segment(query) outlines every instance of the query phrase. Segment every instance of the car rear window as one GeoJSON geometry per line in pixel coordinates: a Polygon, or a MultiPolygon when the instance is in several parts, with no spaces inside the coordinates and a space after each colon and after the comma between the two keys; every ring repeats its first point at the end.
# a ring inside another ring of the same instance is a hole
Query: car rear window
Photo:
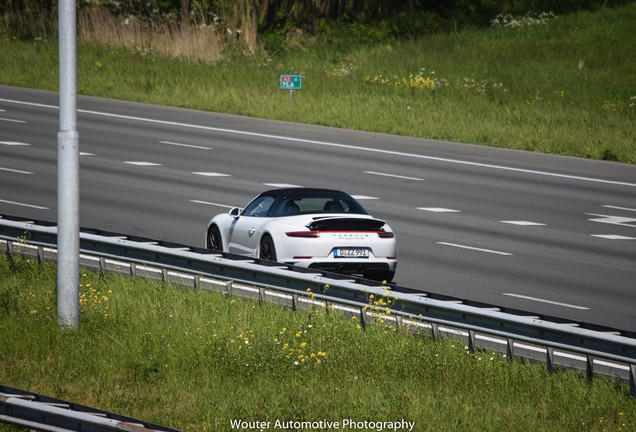
{"type": "Polygon", "coordinates": [[[277,205],[272,208],[273,216],[277,217],[282,216],[290,216],[299,214],[334,213],[361,214],[368,214],[366,210],[353,198],[345,195],[341,196],[335,196],[295,196],[283,197],[277,205]]]}

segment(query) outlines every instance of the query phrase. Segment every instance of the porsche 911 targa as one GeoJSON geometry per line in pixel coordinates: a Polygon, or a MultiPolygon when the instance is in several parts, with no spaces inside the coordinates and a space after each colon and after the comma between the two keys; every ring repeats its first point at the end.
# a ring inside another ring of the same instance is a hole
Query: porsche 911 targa
{"type": "Polygon", "coordinates": [[[284,188],[263,192],[250,202],[244,209],[234,208],[227,213],[217,215],[208,224],[205,239],[206,248],[327,271],[361,276],[365,278],[389,282],[394,278],[397,262],[397,250],[395,234],[384,221],[372,217],[352,196],[336,190],[307,188],[284,188]]]}

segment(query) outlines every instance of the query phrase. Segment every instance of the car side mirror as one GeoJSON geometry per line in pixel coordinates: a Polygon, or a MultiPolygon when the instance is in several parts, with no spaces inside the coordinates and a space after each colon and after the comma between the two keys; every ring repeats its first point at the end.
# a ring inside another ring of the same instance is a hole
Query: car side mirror
{"type": "Polygon", "coordinates": [[[234,208],[233,208],[229,211],[229,215],[235,218],[237,218],[240,216],[240,212],[241,212],[240,208],[236,207],[234,208]]]}

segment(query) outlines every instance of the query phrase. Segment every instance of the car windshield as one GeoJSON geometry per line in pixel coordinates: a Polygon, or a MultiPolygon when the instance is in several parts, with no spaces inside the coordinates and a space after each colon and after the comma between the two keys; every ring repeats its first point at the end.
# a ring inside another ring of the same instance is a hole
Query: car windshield
{"type": "Polygon", "coordinates": [[[317,195],[302,195],[298,194],[286,196],[281,196],[274,206],[271,209],[270,216],[274,217],[289,216],[303,214],[338,213],[355,214],[369,214],[355,199],[345,194],[338,194],[326,193],[317,195]]]}
{"type": "Polygon", "coordinates": [[[246,216],[259,217],[266,217],[268,212],[275,200],[273,197],[264,195],[266,196],[260,196],[254,200],[243,210],[242,215],[246,216]]]}

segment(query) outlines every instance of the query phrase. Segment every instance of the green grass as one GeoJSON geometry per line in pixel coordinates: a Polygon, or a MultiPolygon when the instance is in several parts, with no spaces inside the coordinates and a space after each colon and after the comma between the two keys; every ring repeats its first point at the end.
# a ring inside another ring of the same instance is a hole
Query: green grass
{"type": "MultiPolygon", "coordinates": [[[[346,36],[295,36],[282,51],[243,54],[234,43],[216,63],[182,61],[158,56],[152,49],[136,50],[107,47],[85,42],[78,45],[78,90],[81,94],[344,128],[471,143],[632,163],[636,162],[636,43],[636,2],[624,7],[560,16],[543,24],[512,28],[470,29],[455,33],[424,36],[415,40],[364,42],[346,36]],[[277,89],[279,74],[303,74],[303,89],[295,92],[291,105],[288,92],[277,89]],[[436,89],[417,87],[416,76],[437,83],[436,89]],[[395,85],[406,80],[406,85],[395,85]]],[[[57,90],[57,44],[53,41],[22,42],[5,37],[0,43],[0,83],[57,90]]]]}
{"type": "MultiPolygon", "coordinates": [[[[398,332],[379,323],[362,329],[354,319],[314,310],[293,312],[270,305],[118,275],[81,274],[81,323],[79,332],[61,332],[56,325],[55,299],[56,269],[51,263],[41,266],[24,259],[9,260],[4,254],[0,258],[0,383],[92,406],[187,431],[229,431],[231,419],[273,422],[282,421],[399,421],[404,419],[415,423],[414,431],[627,431],[636,428],[636,400],[629,397],[626,384],[600,378],[588,382],[583,373],[565,370],[550,374],[544,365],[510,362],[499,355],[484,351],[469,354],[461,342],[453,340],[438,342],[406,332],[398,332]]],[[[0,430],[13,430],[12,426],[0,426],[0,430]]]]}

